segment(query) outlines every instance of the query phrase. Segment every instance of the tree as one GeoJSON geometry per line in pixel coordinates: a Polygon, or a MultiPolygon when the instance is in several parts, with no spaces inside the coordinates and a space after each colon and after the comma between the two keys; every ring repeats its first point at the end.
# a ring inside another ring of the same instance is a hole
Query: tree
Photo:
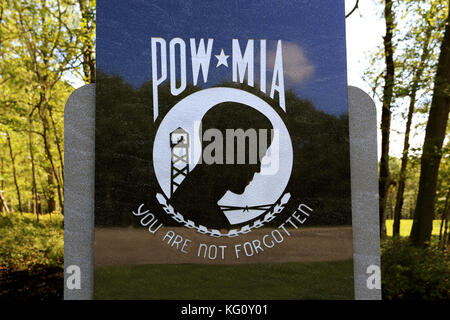
{"type": "Polygon", "coordinates": [[[347,18],[351,16],[359,7],[359,0],[356,0],[355,4],[352,10],[347,14],[346,14],[345,18],[347,18]]]}
{"type": "Polygon", "coordinates": [[[11,139],[10,135],[8,131],[6,131],[6,137],[8,145],[13,174],[14,179],[14,183],[16,188],[17,195],[19,207],[19,212],[22,213],[23,211],[21,197],[20,188],[18,182],[16,170],[16,165],[14,152],[12,146],[11,139]]]}
{"type": "Polygon", "coordinates": [[[411,85],[410,98],[410,102],[408,111],[406,127],[403,146],[401,167],[400,170],[400,175],[398,183],[398,187],[396,197],[396,203],[394,211],[394,215],[393,236],[399,236],[400,230],[400,226],[401,214],[403,206],[403,198],[405,187],[406,173],[406,169],[408,161],[408,156],[410,144],[409,140],[413,116],[417,97],[417,93],[425,64],[428,58],[430,37],[431,35],[431,29],[426,30],[421,58],[418,66],[414,73],[414,78],[411,85]]]}
{"type": "Polygon", "coordinates": [[[425,3],[413,1],[409,1],[403,9],[405,16],[409,16],[411,20],[407,25],[407,31],[402,41],[406,47],[401,54],[396,57],[397,73],[396,98],[401,99],[407,96],[409,100],[402,155],[400,172],[398,180],[394,215],[393,236],[399,236],[400,230],[400,222],[402,214],[404,193],[406,185],[406,169],[408,164],[410,143],[410,136],[413,116],[420,96],[418,98],[419,93],[427,94],[432,86],[432,74],[435,72],[434,49],[442,41],[443,25],[441,21],[445,20],[445,5],[440,1],[433,1],[430,3],[425,3]]]}
{"type": "MultiPolygon", "coordinates": [[[[32,210],[39,220],[38,211],[51,211],[63,208],[64,164],[63,135],[63,110],[68,97],[73,90],[69,83],[67,75],[78,75],[90,84],[95,78],[95,0],[47,0],[25,1],[2,0],[0,4],[0,133],[9,132],[12,138],[11,143],[14,152],[18,186],[21,190],[21,206],[32,202],[32,210]]],[[[19,203],[18,194],[13,190],[14,182],[10,157],[3,157],[2,176],[2,195],[10,202],[19,203]]],[[[5,142],[6,151],[9,145],[5,142]]]]}
{"type": "Polygon", "coordinates": [[[424,246],[430,241],[433,221],[437,182],[440,162],[442,157],[442,147],[446,131],[449,113],[450,99],[450,20],[447,14],[445,31],[438,62],[438,66],[435,79],[433,97],[428,120],[423,148],[421,163],[421,170],[418,195],[413,224],[410,239],[415,246],[424,246]]]}
{"type": "Polygon", "coordinates": [[[79,9],[81,13],[81,19],[79,28],[77,31],[78,36],[80,45],[81,45],[80,49],[83,58],[82,62],[83,76],[85,83],[95,83],[96,72],[95,59],[95,37],[96,19],[95,14],[96,4],[96,0],[78,0],[79,9]]]}
{"type": "Polygon", "coordinates": [[[393,33],[395,26],[395,15],[393,9],[393,0],[385,0],[384,16],[386,27],[386,34],[384,37],[384,51],[386,70],[384,78],[385,82],[383,92],[382,104],[381,127],[382,140],[381,145],[381,151],[379,179],[379,199],[380,233],[383,238],[386,234],[385,225],[385,218],[386,204],[390,183],[389,160],[389,145],[391,118],[391,106],[393,95],[395,71],[394,57],[393,33]]]}
{"type": "MultiPolygon", "coordinates": [[[[445,249],[448,242],[449,230],[448,220],[450,211],[450,142],[449,140],[443,150],[443,156],[440,163],[437,187],[435,207],[435,215],[441,219],[439,234],[438,241],[439,239],[439,244],[442,249],[445,249]]],[[[450,132],[450,127],[447,125],[447,136],[450,132]]]]}

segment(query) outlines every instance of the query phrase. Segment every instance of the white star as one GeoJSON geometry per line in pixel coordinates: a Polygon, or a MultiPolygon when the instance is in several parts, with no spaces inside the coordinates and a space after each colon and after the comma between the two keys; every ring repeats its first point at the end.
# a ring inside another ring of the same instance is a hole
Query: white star
{"type": "Polygon", "coordinates": [[[225,55],[224,51],[222,48],[220,55],[215,55],[215,56],[218,60],[218,62],[216,66],[216,68],[222,65],[225,65],[225,67],[228,67],[228,63],[227,60],[229,57],[229,55],[225,55]]]}

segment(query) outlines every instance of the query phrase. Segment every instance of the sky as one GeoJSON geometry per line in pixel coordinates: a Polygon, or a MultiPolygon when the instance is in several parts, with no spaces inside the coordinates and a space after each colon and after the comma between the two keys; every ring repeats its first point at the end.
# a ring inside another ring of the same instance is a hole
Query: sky
{"type": "MultiPolygon", "coordinates": [[[[168,42],[178,36],[186,41],[188,82],[191,77],[189,41],[191,37],[208,39],[214,38],[213,56],[219,54],[222,48],[228,56],[232,52],[231,43],[233,38],[239,39],[242,52],[248,39],[255,39],[255,83],[259,82],[259,39],[267,39],[267,83],[271,84],[272,73],[277,41],[283,40],[283,59],[285,74],[285,88],[294,90],[300,98],[311,100],[316,108],[335,115],[347,113],[345,41],[344,1],[340,0],[330,7],[329,1],[316,1],[304,0],[275,2],[270,0],[256,1],[239,0],[235,1],[224,0],[207,2],[184,1],[100,0],[97,4],[97,68],[109,74],[118,74],[136,87],[151,79],[151,37],[162,37],[168,42]]],[[[209,69],[208,82],[205,87],[232,80],[231,63],[229,67],[216,68],[214,56],[209,69]]]]}
{"type": "MultiPolygon", "coordinates": [[[[370,86],[362,78],[364,71],[370,64],[368,57],[370,53],[375,51],[382,44],[385,27],[382,12],[383,9],[378,0],[360,0],[359,7],[350,17],[345,20],[346,30],[346,37],[347,83],[360,88],[367,92],[370,92],[370,86]]],[[[391,156],[395,156],[400,157],[402,152],[404,131],[404,122],[398,117],[394,117],[392,123],[392,127],[390,151],[391,156]]],[[[415,134],[411,137],[412,147],[420,147],[423,141],[424,135],[423,130],[419,131],[416,130],[415,134]]],[[[79,88],[84,84],[82,80],[72,75],[68,75],[67,79],[72,83],[75,88],[79,88]]],[[[303,64],[303,66],[308,66],[309,60],[314,55],[306,54],[303,50],[303,59],[297,55],[298,62],[303,64]]],[[[345,12],[350,12],[354,6],[356,0],[345,0],[345,12]]],[[[375,99],[377,110],[377,121],[379,126],[381,115],[381,103],[375,99]]],[[[378,156],[380,156],[381,134],[379,130],[378,135],[378,156]]],[[[318,72],[314,68],[313,73],[318,72]]]]}

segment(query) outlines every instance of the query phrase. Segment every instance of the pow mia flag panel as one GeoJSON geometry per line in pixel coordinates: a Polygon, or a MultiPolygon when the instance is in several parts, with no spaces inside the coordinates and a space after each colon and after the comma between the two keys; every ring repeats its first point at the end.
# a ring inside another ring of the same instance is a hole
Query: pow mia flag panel
{"type": "Polygon", "coordinates": [[[97,41],[95,219],[95,299],[353,299],[353,280],[349,140],[346,71],[344,1],[179,1],[97,0],[97,41]]]}

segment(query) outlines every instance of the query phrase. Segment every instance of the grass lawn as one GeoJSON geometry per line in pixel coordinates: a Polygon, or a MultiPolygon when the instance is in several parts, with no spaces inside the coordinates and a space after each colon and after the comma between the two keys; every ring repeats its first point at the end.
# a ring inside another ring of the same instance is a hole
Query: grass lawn
{"type": "MultiPolygon", "coordinates": [[[[408,237],[410,234],[413,222],[413,220],[411,219],[401,219],[400,226],[400,236],[404,237],[408,237]]],[[[387,234],[388,236],[392,236],[393,230],[393,220],[391,219],[387,219],[386,222],[386,228],[387,234]]],[[[433,224],[432,235],[439,235],[439,231],[441,220],[433,220],[433,224]]]]}
{"type": "Polygon", "coordinates": [[[94,299],[206,299],[210,300],[219,299],[353,299],[353,261],[345,261],[302,263],[283,263],[236,265],[195,265],[191,264],[163,265],[121,266],[95,268],[94,272],[95,280],[94,299]]]}

